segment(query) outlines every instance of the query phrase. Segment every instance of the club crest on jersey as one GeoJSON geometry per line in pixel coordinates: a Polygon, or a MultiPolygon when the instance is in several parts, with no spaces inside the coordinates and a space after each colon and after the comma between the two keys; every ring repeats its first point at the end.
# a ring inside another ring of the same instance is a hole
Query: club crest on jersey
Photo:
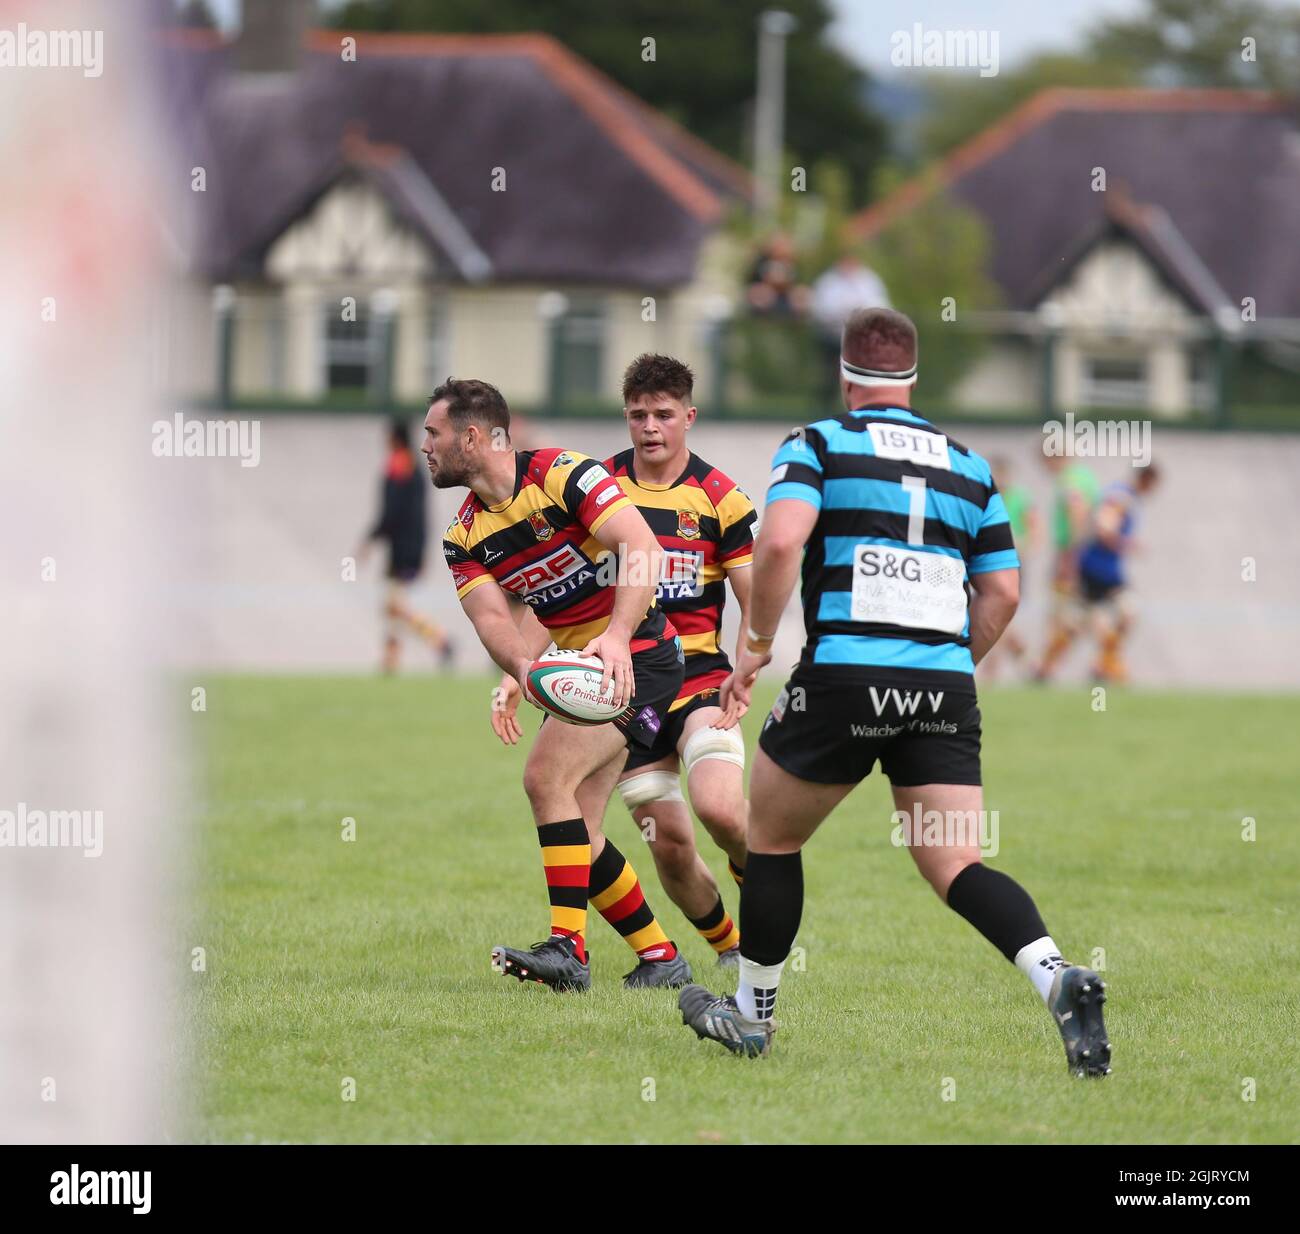
{"type": "Polygon", "coordinates": [[[700,535],[700,528],[699,517],[695,512],[688,510],[678,510],[678,537],[685,539],[697,539],[700,535]]]}
{"type": "Polygon", "coordinates": [[[532,511],[528,517],[528,521],[538,541],[544,542],[552,538],[554,530],[547,520],[543,511],[532,511]]]}

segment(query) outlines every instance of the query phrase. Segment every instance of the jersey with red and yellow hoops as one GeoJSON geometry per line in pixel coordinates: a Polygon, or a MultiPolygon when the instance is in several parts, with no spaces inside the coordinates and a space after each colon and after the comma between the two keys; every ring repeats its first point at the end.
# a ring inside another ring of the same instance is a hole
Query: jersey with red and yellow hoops
{"type": "Polygon", "coordinates": [[[678,633],[686,659],[684,681],[670,712],[701,693],[718,687],[731,671],[730,661],[720,644],[727,571],[752,564],[756,510],[750,498],[725,474],[692,453],[681,475],[670,484],[650,484],[638,480],[635,474],[635,449],[628,449],[606,460],[604,465],[616,477],[626,495],[639,508],[664,551],[657,599],[678,633]]]}
{"type": "MultiPolygon", "coordinates": [[[[513,597],[528,604],[551,634],[558,649],[579,650],[606,629],[614,606],[616,570],[599,568],[610,553],[593,534],[616,512],[632,506],[619,484],[599,461],[576,452],[552,448],[517,452],[515,492],[509,500],[490,508],[471,492],[446,532],[442,545],[459,599],[493,579],[513,597]]],[[[659,605],[653,602],[629,643],[633,654],[674,637],[676,632],[659,605]]]]}

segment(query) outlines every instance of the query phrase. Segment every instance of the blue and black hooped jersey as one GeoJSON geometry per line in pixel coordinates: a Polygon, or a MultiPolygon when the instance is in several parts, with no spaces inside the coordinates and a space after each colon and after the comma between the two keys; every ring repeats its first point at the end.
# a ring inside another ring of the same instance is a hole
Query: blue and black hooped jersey
{"type": "Polygon", "coordinates": [[[802,661],[806,665],[857,665],[893,671],[974,672],[969,647],[969,579],[972,574],[1019,567],[1007,514],[986,461],[909,410],[885,405],[873,405],[816,422],[789,435],[775,455],[766,501],[803,500],[820,512],[803,561],[802,592],[807,640],[802,661]]]}

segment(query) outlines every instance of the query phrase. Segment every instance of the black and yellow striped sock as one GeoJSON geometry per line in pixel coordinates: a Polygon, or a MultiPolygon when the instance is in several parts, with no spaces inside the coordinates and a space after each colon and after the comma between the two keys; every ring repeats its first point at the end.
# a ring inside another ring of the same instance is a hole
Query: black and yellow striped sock
{"type": "Polygon", "coordinates": [[[676,948],[663,931],[645,898],[635,871],[612,842],[607,839],[599,856],[591,865],[588,892],[591,903],[641,959],[668,960],[676,956],[676,948]]]}
{"type": "Polygon", "coordinates": [[[739,945],[740,933],[732,918],[726,911],[720,895],[715,907],[702,917],[689,919],[700,934],[719,955],[739,945]]]}
{"type": "Polygon", "coordinates": [[[743,887],[744,883],[744,869],[729,859],[728,862],[728,871],[738,887],[743,887]]]}
{"type": "Polygon", "coordinates": [[[538,833],[550,901],[551,934],[571,937],[574,941],[579,959],[586,963],[585,936],[591,846],[585,822],[581,818],[538,825],[538,833]]]}

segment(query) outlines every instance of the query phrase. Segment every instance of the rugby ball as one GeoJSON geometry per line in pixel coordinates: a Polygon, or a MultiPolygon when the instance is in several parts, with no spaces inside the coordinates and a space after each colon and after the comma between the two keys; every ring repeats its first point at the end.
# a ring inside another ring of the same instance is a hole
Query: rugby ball
{"type": "Polygon", "coordinates": [[[593,726],[613,721],[623,710],[613,705],[614,681],[610,680],[604,693],[600,691],[603,663],[597,658],[570,651],[554,650],[544,654],[531,665],[527,678],[527,696],[532,703],[548,714],[566,723],[582,726],[593,726]]]}

